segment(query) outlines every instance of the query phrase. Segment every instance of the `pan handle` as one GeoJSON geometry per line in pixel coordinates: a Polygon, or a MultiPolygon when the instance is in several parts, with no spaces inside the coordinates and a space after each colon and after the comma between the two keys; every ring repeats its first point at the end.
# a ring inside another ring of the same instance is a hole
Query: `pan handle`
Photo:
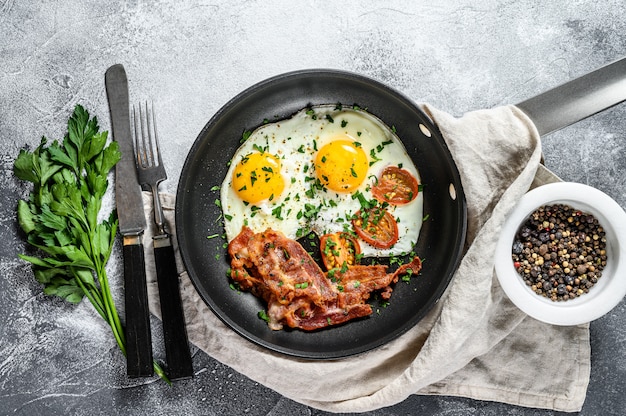
{"type": "Polygon", "coordinates": [[[516,104],[532,120],[541,136],[551,133],[586,118],[626,100],[626,57],[625,57],[531,98],[516,104]]]}

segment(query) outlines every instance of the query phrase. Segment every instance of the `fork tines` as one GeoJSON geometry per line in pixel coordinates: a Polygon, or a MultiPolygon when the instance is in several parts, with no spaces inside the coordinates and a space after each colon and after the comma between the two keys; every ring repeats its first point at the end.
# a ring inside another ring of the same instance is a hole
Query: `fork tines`
{"type": "Polygon", "coordinates": [[[132,117],[133,115],[134,133],[136,146],[135,146],[137,154],[136,157],[138,165],[142,168],[146,168],[155,166],[162,165],[161,155],[160,151],[153,102],[149,107],[148,102],[133,107],[132,117]]]}

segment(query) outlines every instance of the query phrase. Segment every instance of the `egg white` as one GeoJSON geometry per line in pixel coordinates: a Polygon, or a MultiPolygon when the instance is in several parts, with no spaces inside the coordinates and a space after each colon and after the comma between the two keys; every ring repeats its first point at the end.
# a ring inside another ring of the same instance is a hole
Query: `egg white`
{"type": "MultiPolygon", "coordinates": [[[[254,131],[240,147],[231,160],[229,169],[221,187],[221,201],[227,238],[229,242],[238,235],[245,224],[257,233],[269,228],[282,231],[287,237],[296,239],[311,231],[319,235],[351,229],[350,217],[361,208],[359,200],[353,196],[359,192],[368,200],[373,199],[370,188],[385,167],[395,165],[407,170],[421,183],[419,173],[400,140],[391,129],[376,117],[360,109],[342,108],[332,105],[324,105],[301,110],[289,119],[263,125],[254,131]],[[352,193],[339,193],[317,185],[314,164],[317,150],[333,140],[346,135],[352,137],[364,150],[370,163],[366,180],[352,193]],[[281,172],[285,185],[282,195],[254,204],[245,204],[231,186],[234,169],[247,154],[260,149],[274,155],[281,160],[281,172]]],[[[367,257],[385,257],[409,253],[418,239],[423,217],[423,196],[421,191],[412,202],[401,206],[389,206],[388,210],[398,221],[399,239],[391,249],[380,250],[360,240],[362,254],[367,257]]]]}

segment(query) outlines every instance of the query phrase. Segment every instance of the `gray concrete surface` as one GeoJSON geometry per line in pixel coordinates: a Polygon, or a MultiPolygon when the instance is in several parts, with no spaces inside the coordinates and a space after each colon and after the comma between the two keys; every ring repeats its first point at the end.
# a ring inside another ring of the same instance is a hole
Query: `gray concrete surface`
{"type": "MultiPolygon", "coordinates": [[[[428,102],[453,114],[517,102],[626,55],[626,4],[621,0],[556,0],[544,3],[531,0],[444,0],[427,2],[303,1],[128,0],[120,1],[0,0],[0,240],[0,415],[175,415],[321,415],[326,413],[293,402],[231,370],[200,351],[194,350],[195,378],[169,387],[153,380],[134,381],[126,379],[124,362],[108,331],[87,302],[74,307],[43,295],[29,268],[15,256],[24,249],[24,239],[17,229],[14,206],[27,189],[12,176],[12,163],[22,146],[37,146],[42,135],[60,139],[70,110],[79,102],[99,117],[102,129],[110,129],[103,72],[114,63],[124,63],[129,77],[132,102],[152,98],[159,114],[159,128],[169,177],[161,189],[174,193],[185,156],[203,126],[219,108],[240,91],[265,78],[291,70],[322,67],[353,71],[387,83],[418,102],[428,102]]],[[[563,179],[585,183],[603,190],[626,208],[626,105],[620,105],[544,138],[545,164],[563,179]]],[[[592,374],[582,415],[626,414],[626,301],[591,325],[592,374]]],[[[555,412],[459,398],[413,396],[398,405],[369,413],[373,415],[551,415],[555,412]]],[[[119,272],[121,264],[110,265],[119,272]]]]}

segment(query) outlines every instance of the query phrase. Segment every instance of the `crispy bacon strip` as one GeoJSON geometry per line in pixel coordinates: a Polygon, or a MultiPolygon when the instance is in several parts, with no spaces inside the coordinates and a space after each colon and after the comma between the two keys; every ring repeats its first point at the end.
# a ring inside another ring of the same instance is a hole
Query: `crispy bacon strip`
{"type": "Polygon", "coordinates": [[[267,302],[268,306],[269,327],[274,330],[282,329],[283,325],[308,331],[343,323],[372,313],[371,305],[365,303],[373,291],[380,291],[383,298],[388,299],[392,291],[391,284],[397,282],[399,276],[409,270],[416,274],[421,268],[421,263],[417,257],[410,263],[401,267],[394,273],[387,273],[386,266],[352,266],[343,273],[336,273],[331,276],[324,272],[298,242],[288,238],[279,231],[268,229],[261,233],[254,233],[249,227],[243,227],[241,233],[227,246],[231,261],[231,278],[238,283],[241,289],[250,291],[267,302]]]}

